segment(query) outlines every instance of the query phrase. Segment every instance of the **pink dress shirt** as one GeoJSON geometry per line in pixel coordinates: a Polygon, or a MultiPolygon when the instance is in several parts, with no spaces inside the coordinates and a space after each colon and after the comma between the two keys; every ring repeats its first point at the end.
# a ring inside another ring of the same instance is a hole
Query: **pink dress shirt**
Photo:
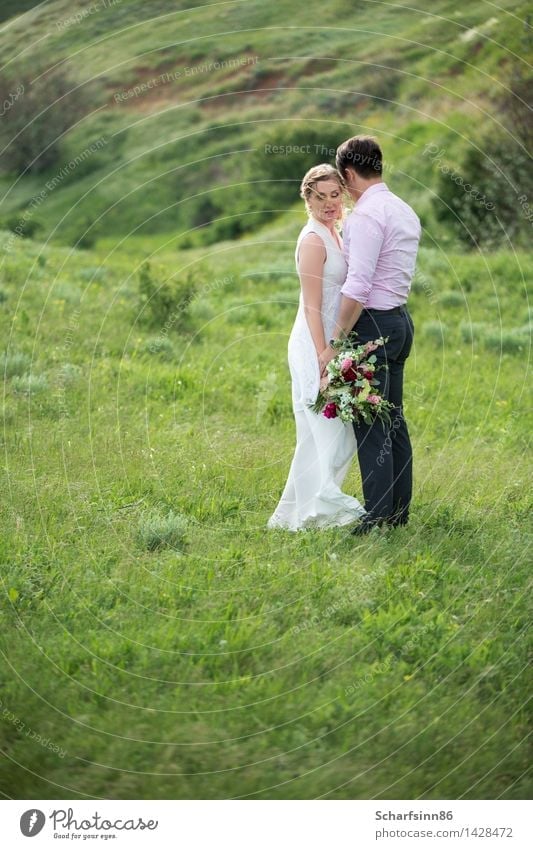
{"type": "Polygon", "coordinates": [[[343,232],[344,252],[348,268],[347,277],[341,291],[347,297],[357,301],[367,308],[386,310],[405,304],[410,290],[421,232],[420,220],[412,208],[388,189],[386,183],[382,182],[371,186],[363,192],[354,209],[346,219],[343,232]]]}

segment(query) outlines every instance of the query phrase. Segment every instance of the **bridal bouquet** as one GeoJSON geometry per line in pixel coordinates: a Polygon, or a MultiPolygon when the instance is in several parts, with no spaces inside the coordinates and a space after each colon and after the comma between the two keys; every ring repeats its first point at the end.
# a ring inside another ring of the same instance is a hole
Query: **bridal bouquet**
{"type": "Polygon", "coordinates": [[[356,338],[357,334],[352,332],[343,340],[337,340],[333,346],[340,351],[327,365],[327,383],[320,390],[316,400],[311,409],[316,413],[321,413],[328,418],[338,417],[344,422],[362,421],[370,425],[375,418],[380,418],[390,423],[390,410],[394,406],[382,396],[378,388],[380,382],[376,375],[379,369],[387,367],[376,365],[377,357],[373,352],[385,343],[386,339],[381,337],[371,342],[357,344],[356,338]]]}

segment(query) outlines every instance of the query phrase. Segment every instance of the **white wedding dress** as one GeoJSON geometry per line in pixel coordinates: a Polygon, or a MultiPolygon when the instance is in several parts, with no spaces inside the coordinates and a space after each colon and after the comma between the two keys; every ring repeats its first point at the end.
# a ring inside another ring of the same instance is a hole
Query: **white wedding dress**
{"type": "MultiPolygon", "coordinates": [[[[268,528],[278,528],[294,531],[310,527],[326,527],[351,523],[366,513],[364,508],[356,498],[341,492],[341,487],[357,447],[353,427],[337,418],[329,419],[312,411],[309,406],[315,402],[319,390],[320,376],[317,356],[305,314],[301,292],[299,306],[288,344],[288,359],[292,382],[292,398],[296,429],[296,447],[285,488],[275,511],[268,521],[268,528]]],[[[301,241],[310,232],[320,235],[326,249],[326,259],[323,269],[321,312],[326,342],[332,337],[340,298],[340,291],[346,277],[347,267],[342,251],[328,228],[311,216],[309,221],[303,228],[297,240],[295,257],[298,270],[298,253],[301,241]]]]}

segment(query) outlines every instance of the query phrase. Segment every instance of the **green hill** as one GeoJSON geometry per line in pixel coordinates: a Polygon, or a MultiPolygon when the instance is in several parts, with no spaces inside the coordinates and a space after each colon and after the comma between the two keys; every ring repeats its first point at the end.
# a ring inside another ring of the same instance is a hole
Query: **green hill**
{"type": "MultiPolygon", "coordinates": [[[[283,2],[271,4],[247,1],[212,4],[111,0],[102,7],[52,0],[15,19],[0,36],[0,46],[11,88],[26,78],[26,96],[53,118],[54,110],[45,85],[45,68],[65,78],[66,93],[59,109],[76,124],[64,134],[58,161],[44,172],[16,180],[8,173],[0,183],[1,215],[11,228],[50,180],[55,186],[32,216],[34,231],[59,243],[92,243],[99,237],[143,232],[181,235],[181,246],[233,237],[257,228],[297,201],[298,182],[306,168],[320,160],[331,161],[335,147],[343,138],[361,131],[378,134],[385,148],[391,186],[415,204],[432,239],[451,240],[451,227],[436,220],[434,199],[441,178],[442,158],[459,172],[466,150],[477,148],[484,133],[512,142],[515,129],[502,109],[515,68],[523,66],[526,3],[502,2],[497,13],[483,1],[462,5],[444,0],[401,7],[373,2],[283,2]],[[274,146],[308,148],[284,154],[269,153],[274,146]],[[76,114],[79,99],[84,101],[83,117],[76,114]]],[[[513,186],[514,200],[524,188],[513,186]]]]}

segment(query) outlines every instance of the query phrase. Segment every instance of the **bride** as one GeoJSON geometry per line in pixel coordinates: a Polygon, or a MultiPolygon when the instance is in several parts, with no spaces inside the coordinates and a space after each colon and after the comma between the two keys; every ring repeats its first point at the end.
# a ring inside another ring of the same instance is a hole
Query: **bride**
{"type": "Polygon", "coordinates": [[[365,514],[364,508],[356,498],[343,493],[340,489],[356,450],[356,444],[353,426],[344,424],[339,418],[328,419],[308,408],[316,399],[320,384],[319,354],[325,349],[334,331],[341,288],[348,272],[342,249],[342,244],[336,225],[343,213],[344,182],[332,165],[323,164],[311,168],[303,178],[300,193],[305,202],[309,219],[298,236],[295,257],[301,287],[299,307],[288,343],[288,359],[292,382],[292,398],[296,429],[296,447],[285,488],[275,511],[268,521],[268,527],[294,531],[309,527],[326,527],[351,523],[365,514]]]}

